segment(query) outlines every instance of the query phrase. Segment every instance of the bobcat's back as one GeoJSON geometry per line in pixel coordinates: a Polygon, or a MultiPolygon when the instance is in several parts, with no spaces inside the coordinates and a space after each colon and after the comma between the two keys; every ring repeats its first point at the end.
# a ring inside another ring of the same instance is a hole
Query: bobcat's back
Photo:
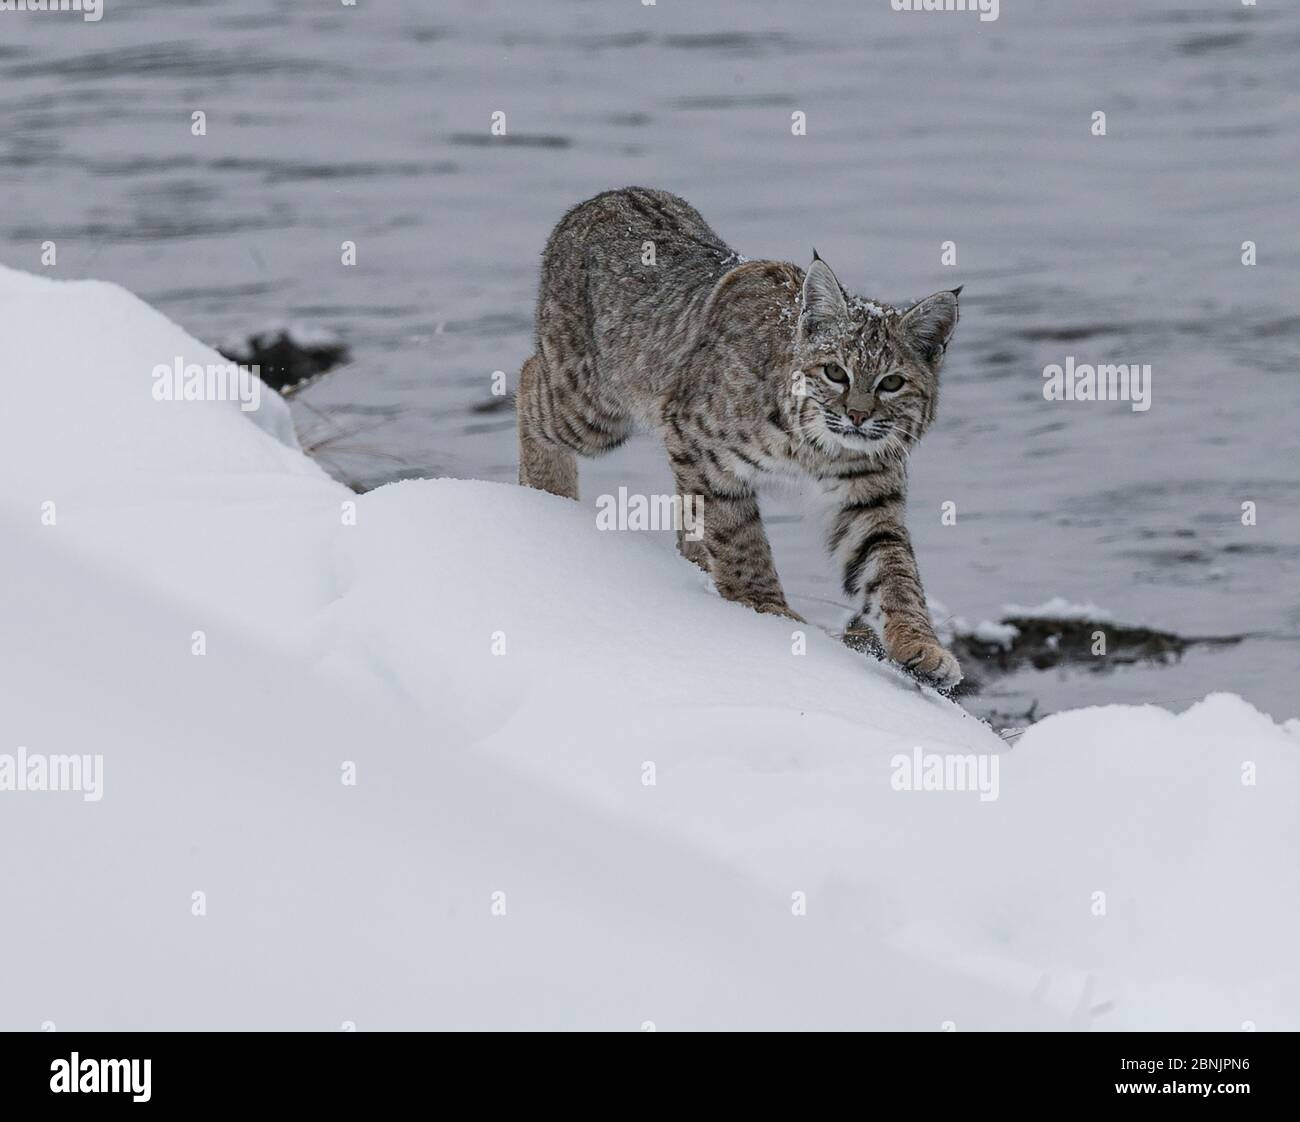
{"type": "Polygon", "coordinates": [[[637,398],[658,396],[686,353],[694,320],[716,282],[740,260],[690,204],[669,192],[631,186],[596,196],[571,209],[554,229],[544,252],[536,319],[538,352],[555,369],[572,368],[579,358],[595,367],[586,373],[611,382],[611,389],[637,398]]]}

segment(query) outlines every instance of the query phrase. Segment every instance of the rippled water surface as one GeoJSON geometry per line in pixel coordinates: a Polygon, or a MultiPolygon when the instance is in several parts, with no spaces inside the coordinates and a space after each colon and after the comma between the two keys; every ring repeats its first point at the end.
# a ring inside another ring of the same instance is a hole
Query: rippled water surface
{"type": "MultiPolygon", "coordinates": [[[[1028,672],[988,690],[973,708],[1013,713],[1119,700],[1183,706],[1213,688],[1233,689],[1280,718],[1295,715],[1300,648],[1297,340],[1300,335],[1300,90],[1300,4],[1005,0],[995,23],[967,13],[893,13],[887,0],[681,2],[473,0],[361,4],[107,0],[101,23],[58,14],[0,13],[0,76],[9,95],[0,145],[0,253],[6,264],[38,270],[41,241],[59,244],[58,276],[115,279],[214,343],[282,318],[332,326],[352,344],[353,364],[305,392],[299,424],[337,472],[365,487],[409,474],[514,479],[513,413],[486,409],[494,370],[513,376],[529,350],[537,258],[550,227],[568,205],[608,187],[640,182],[685,194],[744,255],[806,262],[813,244],[859,293],[894,302],[963,283],[962,320],[947,362],[940,420],[914,458],[909,518],[928,591],[971,622],[1058,594],[1184,634],[1248,633],[1239,647],[1188,654],[1178,665],[1100,673],[1028,672]],[[1042,368],[1072,355],[1080,362],[1150,363],[1153,407],[1043,400],[1042,368]],[[1108,113],[1108,136],[1090,136],[1092,111],[1108,113]],[[358,244],[357,266],[340,266],[342,241],[358,244]],[[493,112],[507,114],[507,137],[488,134],[493,112]],[[957,525],[940,525],[940,503],[957,503],[957,525]],[[1258,244],[1259,264],[1242,267],[1243,241],[1258,244]],[[957,243],[957,266],[940,265],[945,240],[957,243]],[[1240,524],[1244,501],[1257,503],[1258,525],[1240,524]],[[207,114],[207,136],[190,135],[195,110],[207,114]],[[791,135],[794,111],[807,113],[807,136],[791,135]]],[[[784,491],[764,503],[784,582],[797,608],[830,627],[842,621],[842,601],[808,496],[784,491]]],[[[584,500],[614,489],[669,490],[664,456],[648,436],[583,469],[584,500]]]]}

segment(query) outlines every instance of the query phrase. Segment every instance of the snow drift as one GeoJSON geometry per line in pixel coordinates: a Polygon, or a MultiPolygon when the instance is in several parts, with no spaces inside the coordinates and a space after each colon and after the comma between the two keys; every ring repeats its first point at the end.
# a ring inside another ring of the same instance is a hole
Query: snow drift
{"type": "Polygon", "coordinates": [[[7,350],[0,514],[5,523],[2,756],[95,754],[104,762],[98,802],[69,791],[0,790],[5,960],[15,964],[0,998],[0,1028],[476,1028],[1239,1029],[1300,1028],[1300,974],[1292,952],[1297,908],[1297,724],[1278,725],[1231,694],[1215,694],[1183,713],[1118,706],[1058,714],[1009,746],[958,707],[821,635],[720,601],[661,535],[597,532],[592,508],[512,487],[460,480],[405,482],[356,497],[299,452],[283,401],[265,389],[255,413],[228,401],[157,401],[149,391],[155,366],[223,360],[125,291],[99,282],[58,283],[0,269],[0,336],[7,350]],[[930,790],[914,761],[977,762],[996,788],[930,790]]]}

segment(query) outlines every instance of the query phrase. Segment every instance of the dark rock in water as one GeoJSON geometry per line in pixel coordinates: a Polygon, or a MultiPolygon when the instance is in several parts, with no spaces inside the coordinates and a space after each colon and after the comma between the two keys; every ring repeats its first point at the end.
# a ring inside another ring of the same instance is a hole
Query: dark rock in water
{"type": "Polygon", "coordinates": [[[988,671],[1009,673],[1027,667],[1042,670],[1065,664],[1100,672],[1135,663],[1171,663],[1179,660],[1186,649],[1194,645],[1223,646],[1239,643],[1244,636],[1184,637],[1150,628],[1075,618],[1026,617],[1013,615],[1002,618],[1001,624],[1015,628],[1017,633],[1007,642],[986,641],[968,633],[959,635],[953,640],[952,649],[959,659],[975,661],[988,671]]]}
{"type": "Polygon", "coordinates": [[[287,328],[277,328],[260,332],[241,342],[224,345],[218,349],[223,356],[242,365],[258,367],[261,380],[267,385],[287,396],[297,392],[330,370],[347,361],[350,357],[348,347],[339,340],[318,333],[299,333],[287,328]]]}

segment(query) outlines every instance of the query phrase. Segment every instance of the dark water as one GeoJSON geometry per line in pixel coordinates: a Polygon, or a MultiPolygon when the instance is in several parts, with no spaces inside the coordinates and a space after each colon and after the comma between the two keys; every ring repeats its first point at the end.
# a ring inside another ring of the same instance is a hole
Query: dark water
{"type": "MultiPolygon", "coordinates": [[[[608,187],[641,182],[685,194],[744,255],[806,261],[814,243],[852,289],[892,302],[963,283],[963,318],[947,363],[940,421],[914,459],[910,518],[928,591],[971,622],[1058,595],[1185,634],[1249,633],[1239,647],[1188,654],[1177,665],[1102,674],[1027,672],[973,704],[986,712],[1143,700],[1180,708],[1212,689],[1234,690],[1279,718],[1293,716],[1300,655],[1297,336],[1300,329],[1300,231],[1298,227],[1300,5],[1170,0],[1006,0],[995,23],[968,13],[894,13],[886,0],[680,2],[488,0],[359,4],[108,0],[99,24],[62,14],[0,13],[0,77],[9,95],[0,147],[0,260],[37,271],[42,240],[58,242],[58,276],[115,279],[213,343],[284,318],[332,327],[348,339],[355,359],[297,405],[300,425],[334,471],[365,486],[412,474],[514,479],[513,414],[481,411],[497,369],[513,377],[528,352],[537,257],[550,227],[568,205],[608,187]],[[1153,407],[1043,400],[1042,368],[1071,354],[1080,362],[1151,363],[1153,407]],[[1090,136],[1091,113],[1107,112],[1108,136],[1090,136]],[[507,114],[507,137],[489,136],[493,112],[507,114]],[[340,265],[342,241],[357,243],[357,266],[340,265]],[[1242,267],[1243,241],[1258,243],[1258,265],[1242,267]],[[207,113],[207,136],[190,135],[193,111],[207,113]],[[940,525],[942,502],[957,503],[957,525],[940,525]],[[807,136],[791,135],[793,111],[807,113],[807,136]],[[957,266],[940,265],[945,240],[957,243],[957,266]],[[1244,501],[1257,503],[1258,525],[1240,524],[1244,501]]],[[[807,497],[784,492],[765,504],[783,578],[797,608],[831,627],[841,620],[840,598],[807,497]]],[[[584,469],[584,495],[670,488],[661,453],[647,437],[584,469]]]]}

